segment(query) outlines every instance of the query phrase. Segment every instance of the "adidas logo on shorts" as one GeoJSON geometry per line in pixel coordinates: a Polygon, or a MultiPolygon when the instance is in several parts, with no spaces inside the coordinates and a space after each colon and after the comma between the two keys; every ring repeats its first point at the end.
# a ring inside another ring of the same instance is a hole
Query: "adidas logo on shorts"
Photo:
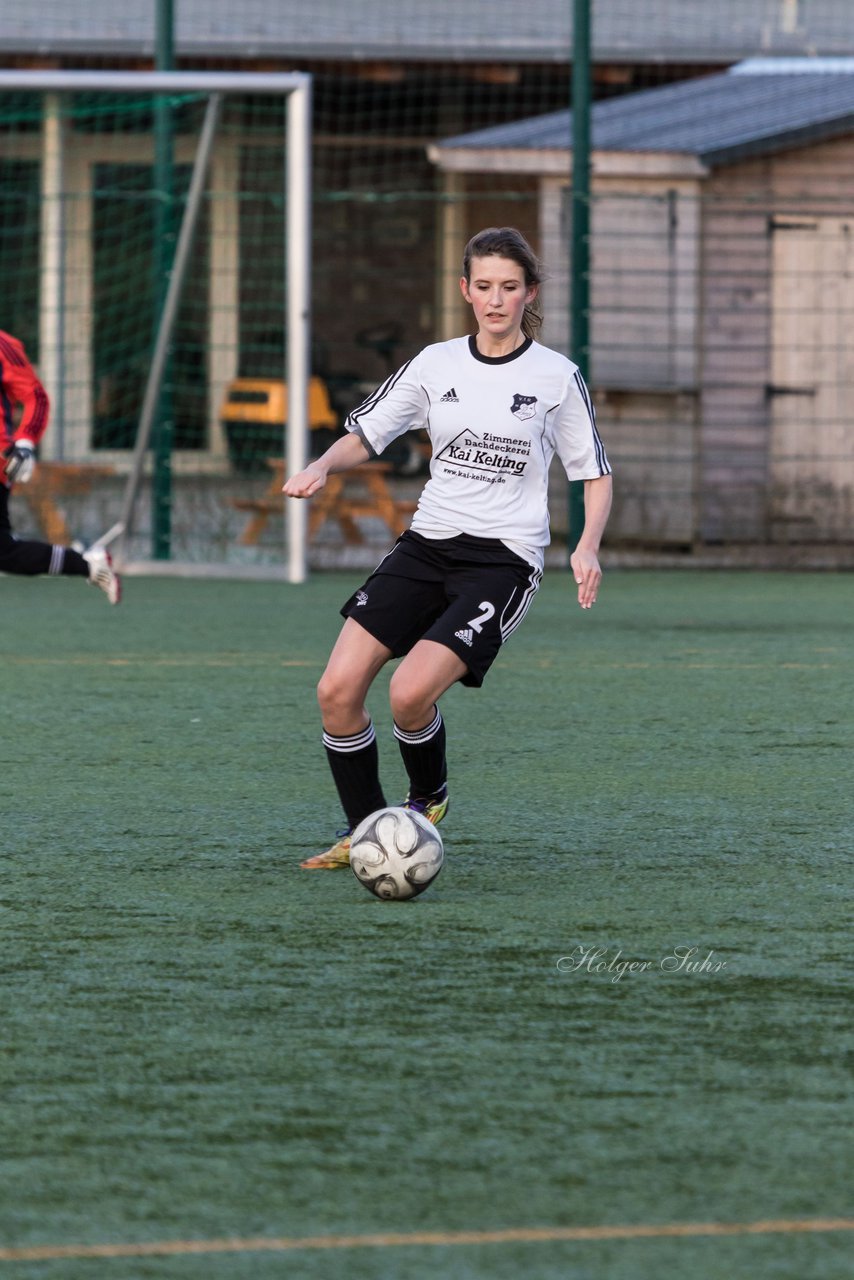
{"type": "Polygon", "coordinates": [[[455,637],[463,641],[468,647],[472,647],[473,636],[473,632],[471,628],[464,628],[455,632],[455,637]]]}
{"type": "Polygon", "coordinates": [[[441,398],[440,403],[459,403],[459,399],[455,390],[452,386],[441,398]]]}

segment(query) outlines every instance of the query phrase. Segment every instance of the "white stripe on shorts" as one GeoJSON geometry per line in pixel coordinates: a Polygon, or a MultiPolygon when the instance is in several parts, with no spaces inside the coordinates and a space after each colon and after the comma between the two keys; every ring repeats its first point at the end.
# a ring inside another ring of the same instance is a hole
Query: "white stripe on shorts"
{"type": "Polygon", "coordinates": [[[529,583],[514,610],[507,616],[508,611],[513,603],[513,595],[505,607],[500,620],[500,629],[503,644],[522,621],[536,593],[543,575],[541,570],[534,568],[531,573],[529,583]]]}

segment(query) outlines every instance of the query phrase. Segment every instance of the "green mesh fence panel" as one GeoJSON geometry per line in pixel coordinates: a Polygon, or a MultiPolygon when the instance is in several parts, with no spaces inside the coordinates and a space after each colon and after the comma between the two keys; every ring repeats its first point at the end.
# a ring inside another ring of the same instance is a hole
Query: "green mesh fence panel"
{"type": "MultiPolygon", "coordinates": [[[[854,378],[847,337],[854,308],[849,255],[854,213],[848,175],[854,166],[854,18],[848,3],[671,4],[661,0],[594,0],[590,367],[600,424],[618,479],[610,545],[679,548],[725,543],[844,544],[851,540],[854,464],[848,413],[854,378]],[[756,57],[766,61],[750,75],[734,68],[756,57]]],[[[457,282],[463,244],[482,225],[512,222],[530,237],[546,265],[544,342],[572,354],[569,312],[572,3],[495,4],[487,22],[474,2],[315,4],[256,0],[249,13],[197,0],[176,0],[176,48],[181,66],[311,71],[314,80],[311,372],[322,384],[332,415],[313,438],[319,449],[366,394],[425,344],[468,330],[457,282]]],[[[227,408],[234,380],[282,383],[285,353],[283,102],[245,95],[226,104],[168,370],[168,401],[174,421],[175,553],[193,559],[274,560],[282,554],[274,520],[253,546],[241,544],[244,520],[233,501],[263,491],[283,427],[257,386],[227,408]]],[[[84,94],[61,104],[64,120],[63,454],[126,469],[151,350],[157,282],[156,210],[166,202],[179,219],[205,103],[195,95],[175,96],[173,189],[154,188],[152,101],[84,94]]],[[[16,91],[0,94],[0,273],[5,319],[38,361],[45,326],[43,254],[44,97],[16,91]]],[[[35,36],[62,66],[151,66],[156,5],[139,3],[120,18],[97,0],[35,0],[1,35],[9,66],[32,58],[35,36]]],[[[403,500],[418,491],[404,454],[394,459],[392,483],[403,500]]],[[[556,541],[563,535],[562,502],[554,502],[556,541]]]]}

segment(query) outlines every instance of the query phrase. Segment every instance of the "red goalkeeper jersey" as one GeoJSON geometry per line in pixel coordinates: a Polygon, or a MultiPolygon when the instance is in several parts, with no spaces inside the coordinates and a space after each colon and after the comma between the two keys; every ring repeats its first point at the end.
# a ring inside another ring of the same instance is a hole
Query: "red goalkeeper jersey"
{"type": "MultiPolygon", "coordinates": [[[[45,432],[48,422],[49,403],[47,395],[29,361],[19,340],[0,329],[0,456],[15,439],[25,439],[37,444],[45,432]],[[16,415],[20,405],[21,413],[16,425],[16,415]]],[[[0,481],[4,478],[0,463],[0,481]]]]}

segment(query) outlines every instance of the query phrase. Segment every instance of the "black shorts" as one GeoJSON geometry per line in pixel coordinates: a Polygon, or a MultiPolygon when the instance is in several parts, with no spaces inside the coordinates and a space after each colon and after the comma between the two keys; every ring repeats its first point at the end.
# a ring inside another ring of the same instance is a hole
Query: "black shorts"
{"type": "Polygon", "coordinates": [[[354,619],[397,658],[406,655],[421,638],[445,645],[460,657],[469,670],[460,682],[478,688],[502,645],[522,621],[539,586],[542,573],[497,540],[463,535],[436,541],[407,530],[361,588],[352,595],[341,609],[342,616],[354,619]]]}
{"type": "Polygon", "coordinates": [[[12,529],[10,519],[8,507],[9,497],[9,490],[4,483],[0,480],[0,532],[11,534],[12,529]]]}

